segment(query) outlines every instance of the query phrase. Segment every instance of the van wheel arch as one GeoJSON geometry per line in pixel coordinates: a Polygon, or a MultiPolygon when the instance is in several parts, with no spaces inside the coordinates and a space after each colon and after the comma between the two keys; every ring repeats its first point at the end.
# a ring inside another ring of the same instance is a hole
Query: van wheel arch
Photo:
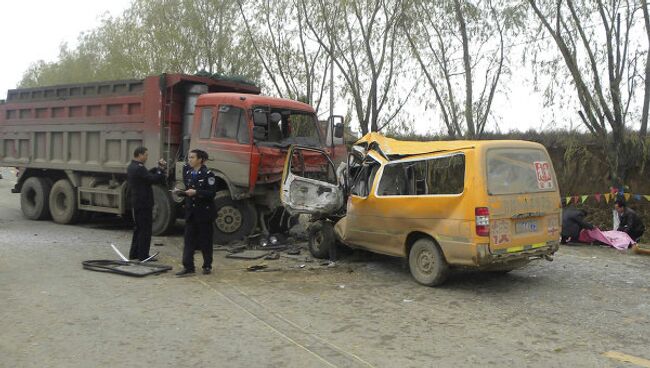
{"type": "Polygon", "coordinates": [[[417,231],[409,233],[406,239],[405,244],[405,248],[404,250],[406,259],[408,260],[409,254],[412,247],[417,240],[424,238],[431,240],[439,249],[446,262],[446,257],[443,251],[438,242],[435,238],[428,234],[423,232],[417,231]]]}

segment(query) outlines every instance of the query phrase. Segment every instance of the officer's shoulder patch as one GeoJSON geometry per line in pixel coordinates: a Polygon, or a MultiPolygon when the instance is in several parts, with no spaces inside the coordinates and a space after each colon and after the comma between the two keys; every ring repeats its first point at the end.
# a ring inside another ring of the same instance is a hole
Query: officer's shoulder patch
{"type": "Polygon", "coordinates": [[[209,177],[208,180],[209,185],[214,185],[215,183],[215,178],[213,177],[209,177]]]}

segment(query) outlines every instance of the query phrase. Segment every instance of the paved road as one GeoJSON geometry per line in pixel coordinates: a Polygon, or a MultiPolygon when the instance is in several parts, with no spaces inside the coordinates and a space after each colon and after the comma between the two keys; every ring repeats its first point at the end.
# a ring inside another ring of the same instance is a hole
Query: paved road
{"type": "MultiPolygon", "coordinates": [[[[129,228],[114,221],[99,221],[73,226],[25,220],[20,213],[18,195],[8,194],[13,180],[6,170],[0,182],[0,367],[216,366],[221,367],[456,367],[475,366],[514,367],[643,367],[650,359],[650,258],[593,246],[563,247],[554,262],[540,261],[504,276],[469,272],[455,273],[442,288],[425,288],[414,283],[400,260],[361,252],[351,254],[335,269],[321,268],[318,263],[286,259],[265,262],[277,272],[247,273],[242,269],[259,261],[235,261],[216,254],[216,273],[177,280],[171,273],[139,279],[82,270],[82,260],[115,258],[108,244],[114,242],[127,252],[130,235],[129,228]],[[602,354],[629,354],[636,364],[602,354]]],[[[180,231],[162,239],[161,262],[178,269],[182,242],[180,231]]]]}

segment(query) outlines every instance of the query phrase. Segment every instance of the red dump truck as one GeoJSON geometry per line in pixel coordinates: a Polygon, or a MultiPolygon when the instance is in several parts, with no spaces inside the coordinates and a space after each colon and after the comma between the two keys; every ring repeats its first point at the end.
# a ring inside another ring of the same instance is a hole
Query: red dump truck
{"type": "Polygon", "coordinates": [[[207,164],[218,178],[218,192],[216,198],[215,242],[224,243],[244,238],[259,229],[263,231],[282,208],[279,198],[279,189],[285,156],[289,145],[296,144],[319,147],[340,160],[345,158],[342,117],[331,117],[326,125],[319,122],[312,106],[292,100],[261,96],[258,86],[229,80],[178,74],[165,74],[138,80],[128,80],[8,90],[7,101],[0,103],[0,166],[20,167],[20,175],[13,191],[20,194],[21,208],[26,217],[36,220],[52,218],[56,223],[73,224],[84,214],[99,212],[121,215],[130,213],[131,204],[125,171],[136,147],[143,146],[149,148],[150,168],[162,157],[170,164],[167,184],[154,187],[153,233],[157,235],[166,233],[182,213],[181,198],[175,198],[170,192],[175,186],[182,187],[181,170],[189,150],[197,148],[205,150],[211,156],[207,164]]]}

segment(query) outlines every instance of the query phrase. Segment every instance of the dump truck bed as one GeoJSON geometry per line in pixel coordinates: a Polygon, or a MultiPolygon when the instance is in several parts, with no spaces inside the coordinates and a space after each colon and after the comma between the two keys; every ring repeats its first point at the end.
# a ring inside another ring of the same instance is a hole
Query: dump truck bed
{"type": "Polygon", "coordinates": [[[139,146],[146,146],[152,159],[164,158],[170,162],[176,157],[181,143],[186,87],[198,84],[207,85],[209,92],[240,92],[258,94],[260,88],[248,84],[202,77],[177,74],[164,74],[139,80],[127,80],[9,90],[6,103],[0,104],[0,166],[15,166],[45,169],[60,169],[92,172],[125,173],[134,149],[139,146]]]}

